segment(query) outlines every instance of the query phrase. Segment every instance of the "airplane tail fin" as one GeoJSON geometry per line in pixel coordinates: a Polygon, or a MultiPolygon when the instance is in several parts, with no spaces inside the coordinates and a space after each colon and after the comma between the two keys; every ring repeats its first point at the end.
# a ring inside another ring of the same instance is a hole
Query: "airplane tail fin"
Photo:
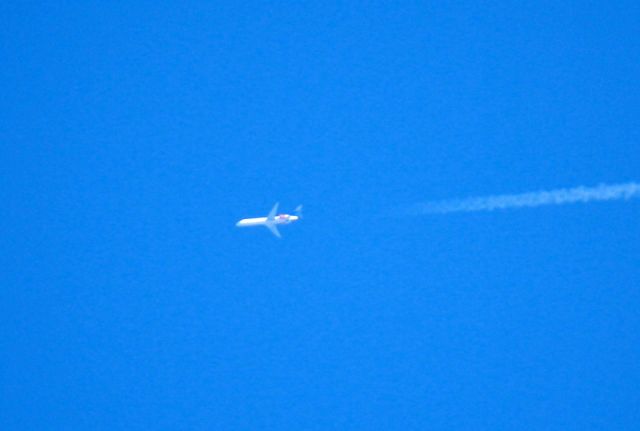
{"type": "Polygon", "coordinates": [[[302,211],[303,207],[302,205],[298,205],[295,210],[296,215],[301,219],[303,218],[303,216],[302,211]]]}

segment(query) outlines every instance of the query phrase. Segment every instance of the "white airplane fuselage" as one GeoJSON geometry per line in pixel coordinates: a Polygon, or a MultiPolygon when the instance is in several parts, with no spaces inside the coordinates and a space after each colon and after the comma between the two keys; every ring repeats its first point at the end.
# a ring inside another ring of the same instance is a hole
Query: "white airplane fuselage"
{"type": "Polygon", "coordinates": [[[281,214],[277,215],[278,204],[276,203],[267,217],[248,218],[240,220],[236,224],[237,227],[243,227],[264,226],[270,230],[276,237],[280,238],[281,236],[277,228],[278,225],[289,224],[300,219],[301,215],[302,205],[298,206],[295,211],[297,215],[281,214]]]}
{"type": "MultiPolygon", "coordinates": [[[[268,217],[260,217],[256,218],[249,218],[243,219],[237,222],[236,226],[240,227],[244,227],[261,226],[267,225],[268,217]]],[[[280,225],[284,224],[288,224],[298,220],[300,217],[293,215],[282,214],[274,217],[273,224],[280,225]]]]}

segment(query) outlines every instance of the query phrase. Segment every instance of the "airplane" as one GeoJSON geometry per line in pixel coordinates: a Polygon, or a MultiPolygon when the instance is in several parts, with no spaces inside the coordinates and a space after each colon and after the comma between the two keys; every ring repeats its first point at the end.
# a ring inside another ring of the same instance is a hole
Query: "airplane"
{"type": "Polygon", "coordinates": [[[302,205],[299,205],[295,210],[296,215],[280,214],[276,215],[279,203],[276,203],[270,212],[267,217],[251,218],[243,219],[237,222],[235,226],[240,227],[265,226],[277,237],[281,239],[281,235],[277,228],[278,225],[289,224],[302,218],[302,205]]]}

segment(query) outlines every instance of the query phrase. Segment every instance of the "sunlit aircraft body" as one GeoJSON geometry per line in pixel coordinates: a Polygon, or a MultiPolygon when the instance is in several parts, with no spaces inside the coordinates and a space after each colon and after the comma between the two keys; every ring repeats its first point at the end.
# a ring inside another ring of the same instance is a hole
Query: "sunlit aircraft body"
{"type": "Polygon", "coordinates": [[[242,227],[265,226],[276,236],[280,238],[281,236],[277,228],[278,225],[289,224],[302,218],[301,214],[302,208],[302,204],[295,209],[296,215],[282,214],[276,215],[279,203],[276,203],[267,217],[249,218],[240,220],[236,224],[237,227],[242,227]]]}

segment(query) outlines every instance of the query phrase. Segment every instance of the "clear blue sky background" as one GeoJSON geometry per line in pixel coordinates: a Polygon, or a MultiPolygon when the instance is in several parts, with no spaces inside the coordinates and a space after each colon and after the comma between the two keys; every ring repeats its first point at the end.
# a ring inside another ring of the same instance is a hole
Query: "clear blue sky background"
{"type": "Polygon", "coordinates": [[[623,201],[480,213],[388,218],[416,203],[438,199],[640,180],[640,2],[327,2],[127,2],[49,2],[30,6],[0,5],[0,134],[1,260],[0,427],[7,430],[64,429],[325,429],[544,430],[635,429],[640,421],[640,201],[623,201]],[[303,202],[307,218],[284,229],[279,241],[264,229],[240,230],[233,227],[238,218],[265,215],[277,200],[286,211],[303,202]]]}

